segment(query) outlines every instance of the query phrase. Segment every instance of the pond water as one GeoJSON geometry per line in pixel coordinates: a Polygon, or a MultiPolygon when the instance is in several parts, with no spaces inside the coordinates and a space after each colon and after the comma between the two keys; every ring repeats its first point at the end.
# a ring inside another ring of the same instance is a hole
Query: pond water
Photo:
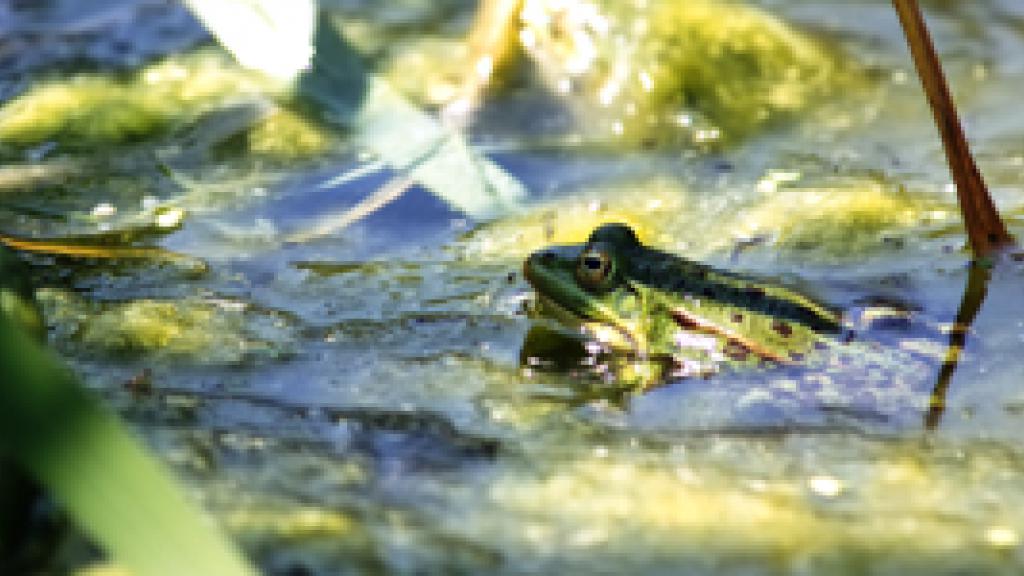
{"type": "MultiPolygon", "coordinates": [[[[1016,574],[1024,570],[1024,389],[1024,269],[1007,262],[967,298],[969,254],[944,156],[889,1],[774,0],[754,3],[821,51],[837,72],[792,108],[728,122],[707,108],[717,84],[695,87],[693,117],[705,127],[653,143],[615,126],[615,110],[551,91],[540,59],[524,54],[504,86],[491,92],[468,132],[473,145],[526,185],[530,196],[520,212],[486,222],[470,219],[418,186],[348,228],[302,243],[286,239],[323,214],[345,211],[395,176],[347,135],[273,95],[257,74],[240,70],[175,3],[140,1],[73,2],[0,3],[0,231],[17,237],[82,238],[157,246],[191,258],[110,262],[28,254],[50,327],[50,343],[142,436],[267,573],[435,573],[1016,574]],[[536,365],[522,350],[533,321],[524,313],[534,298],[520,271],[527,254],[548,244],[582,242],[596,224],[629,221],[646,242],[684,256],[794,284],[852,316],[878,303],[900,310],[903,320],[857,335],[879,349],[911,351],[923,359],[917,399],[905,405],[844,410],[798,399],[793,410],[740,410],[746,391],[772,374],[733,372],[631,392],[599,379],[536,365]],[[981,300],[956,371],[939,378],[958,311],[981,300]],[[944,394],[943,410],[928,405],[935,386],[944,394]]],[[[1013,234],[1024,238],[1024,117],[1018,112],[1024,77],[1024,8],[1012,0],[922,2],[980,165],[1013,234]]],[[[451,42],[467,31],[474,2],[332,2],[346,33],[386,77],[428,42],[451,42]]]]}

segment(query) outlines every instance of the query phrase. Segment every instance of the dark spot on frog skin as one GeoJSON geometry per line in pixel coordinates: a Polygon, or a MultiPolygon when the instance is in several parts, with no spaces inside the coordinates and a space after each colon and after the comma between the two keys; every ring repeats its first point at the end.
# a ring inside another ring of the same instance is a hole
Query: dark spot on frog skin
{"type": "Polygon", "coordinates": [[[686,315],[673,315],[673,317],[680,327],[687,329],[692,329],[697,328],[697,324],[694,319],[686,315]]]}
{"type": "Polygon", "coordinates": [[[789,337],[793,331],[791,326],[787,323],[778,320],[774,320],[772,324],[772,328],[775,332],[784,337],[789,337]]]}
{"type": "Polygon", "coordinates": [[[755,302],[759,301],[765,297],[765,291],[761,288],[751,285],[744,288],[744,295],[748,298],[755,302]]]}
{"type": "Polygon", "coordinates": [[[734,314],[733,314],[731,318],[734,323],[739,323],[743,321],[743,315],[738,313],[734,314]]]}
{"type": "Polygon", "coordinates": [[[790,352],[789,354],[790,358],[794,361],[799,362],[803,360],[805,356],[803,353],[797,352],[790,352]]]}
{"type": "Polygon", "coordinates": [[[728,342],[723,348],[722,352],[729,358],[735,361],[743,361],[747,359],[749,352],[747,349],[738,343],[734,342],[728,342]]]}

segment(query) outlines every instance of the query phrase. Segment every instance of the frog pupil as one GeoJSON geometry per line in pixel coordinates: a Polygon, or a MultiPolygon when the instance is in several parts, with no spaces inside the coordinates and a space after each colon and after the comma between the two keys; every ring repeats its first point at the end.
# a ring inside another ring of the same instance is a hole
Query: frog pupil
{"type": "Polygon", "coordinates": [[[602,259],[596,256],[589,256],[584,259],[584,265],[589,269],[594,271],[598,271],[603,267],[603,263],[602,259]]]}

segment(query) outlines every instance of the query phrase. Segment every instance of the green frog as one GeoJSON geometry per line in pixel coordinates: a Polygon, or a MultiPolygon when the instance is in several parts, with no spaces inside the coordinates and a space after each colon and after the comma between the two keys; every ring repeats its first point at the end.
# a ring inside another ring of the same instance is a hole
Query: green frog
{"type": "Polygon", "coordinates": [[[932,367],[925,357],[875,342],[858,341],[839,311],[822,304],[796,290],[749,276],[718,269],[643,245],[631,228],[623,224],[604,224],[593,231],[585,245],[551,247],[532,254],[524,264],[525,277],[537,292],[534,315],[556,320],[558,332],[583,341],[591,357],[588,364],[616,374],[609,376],[643,388],[670,380],[725,372],[761,374],[763,378],[745,378],[737,402],[805,405],[809,402],[840,409],[855,406],[887,412],[894,407],[919,409],[927,403],[932,367]],[[616,361],[600,364],[593,359],[602,356],[616,361]],[[624,367],[634,371],[623,377],[624,367]]]}

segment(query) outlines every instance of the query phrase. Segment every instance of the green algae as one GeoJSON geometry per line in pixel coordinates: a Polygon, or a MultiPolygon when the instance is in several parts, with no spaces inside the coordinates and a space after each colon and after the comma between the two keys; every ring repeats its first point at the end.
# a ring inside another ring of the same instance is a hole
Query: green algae
{"type": "Polygon", "coordinates": [[[163,300],[143,299],[120,303],[102,303],[83,301],[69,293],[53,290],[44,290],[39,293],[48,318],[69,341],[70,352],[74,352],[169,360],[187,358],[198,364],[232,364],[254,359],[281,359],[292,353],[292,329],[285,318],[252,310],[244,303],[221,300],[214,301],[197,299],[163,300]]]}
{"type": "Polygon", "coordinates": [[[555,9],[543,2],[527,2],[523,13],[525,46],[555,92],[563,94],[578,112],[583,131],[630,143],[647,145],[679,143],[713,144],[739,141],[776,122],[808,111],[822,99],[834,96],[854,74],[838,54],[816,39],[760,9],[733,2],[651,0],[638,9],[631,4],[615,2],[573,2],[553,4],[555,9]]]}
{"type": "Polygon", "coordinates": [[[0,146],[18,150],[53,142],[58,150],[101,154],[104,148],[160,138],[201,119],[206,113],[241,102],[254,102],[271,107],[270,112],[255,119],[246,127],[248,152],[291,160],[318,155],[327,150],[331,138],[328,131],[306,116],[285,108],[275,106],[268,100],[279,91],[272,83],[258,73],[242,69],[220,52],[205,49],[167,58],[130,73],[83,73],[68,78],[40,79],[17,97],[3,104],[0,110],[0,146]]]}
{"type": "Polygon", "coordinates": [[[293,161],[320,155],[328,151],[333,143],[332,135],[328,130],[313,123],[307,118],[293,111],[279,108],[251,128],[247,136],[249,152],[254,155],[293,161]]]}
{"type": "Polygon", "coordinates": [[[444,106],[460,96],[460,87],[477,75],[484,79],[494,100],[520,92],[533,76],[524,70],[536,70],[548,91],[566,105],[576,119],[571,131],[589,141],[627,146],[686,146],[713,147],[737,143],[768,128],[814,110],[823,102],[866,83],[861,72],[833,46],[759,8],[737,2],[653,0],[642,3],[531,0],[524,3],[510,47],[500,47],[512,65],[478,69],[491,56],[477,53],[468,42],[444,36],[429,36],[402,42],[392,49],[383,71],[387,78],[408,97],[427,106],[444,106]]]}
{"type": "Polygon", "coordinates": [[[928,235],[931,231],[958,224],[956,206],[949,201],[930,194],[890,188],[870,178],[849,178],[836,182],[823,182],[819,185],[800,184],[772,189],[740,211],[735,220],[737,237],[769,236],[780,250],[805,256],[814,254],[827,259],[851,259],[903,247],[907,243],[928,235]]]}
{"type": "Polygon", "coordinates": [[[4,105],[0,112],[0,141],[26,147],[54,139],[64,147],[87,150],[92,147],[136,141],[161,134],[178,122],[183,122],[204,109],[246,93],[255,93],[263,88],[257,75],[242,71],[231,65],[222,54],[201,52],[190,56],[172,57],[130,74],[82,74],[66,79],[54,79],[37,82],[24,93],[4,105]]]}
{"type": "Polygon", "coordinates": [[[28,267],[24,265],[12,251],[0,245],[0,315],[7,318],[21,330],[40,341],[45,339],[45,326],[41,310],[35,299],[34,293],[28,278],[28,267]]]}

